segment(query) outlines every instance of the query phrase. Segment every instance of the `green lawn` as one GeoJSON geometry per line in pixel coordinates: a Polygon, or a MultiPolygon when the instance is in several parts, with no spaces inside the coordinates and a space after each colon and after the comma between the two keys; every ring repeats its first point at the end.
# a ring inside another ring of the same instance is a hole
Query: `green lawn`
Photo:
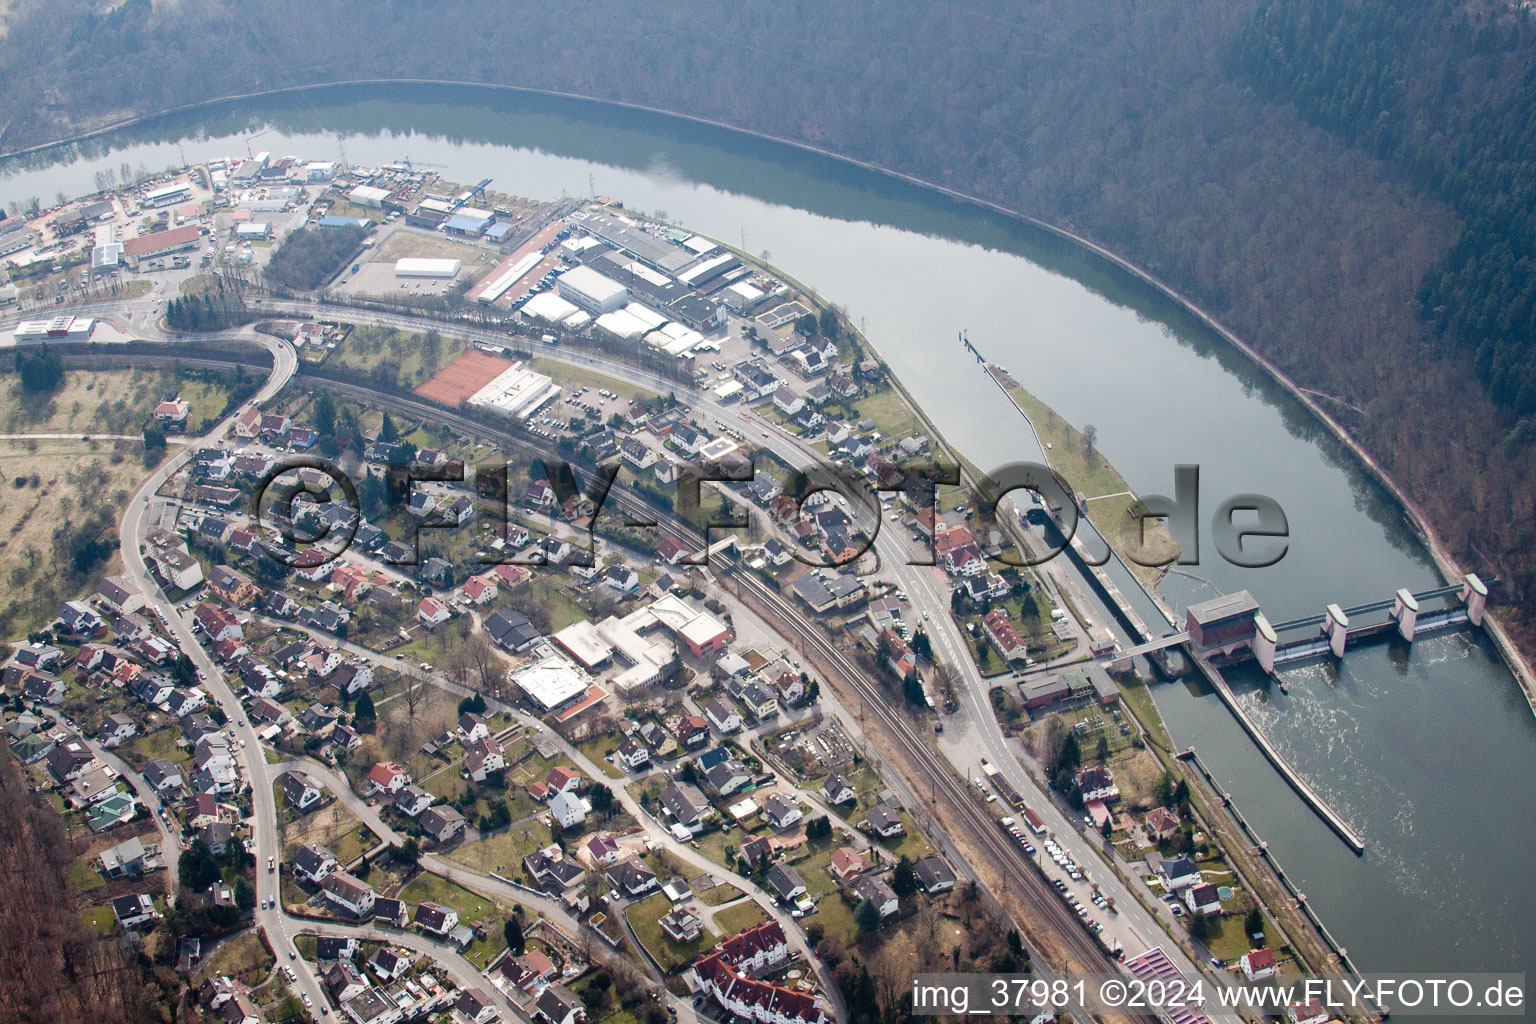
{"type": "Polygon", "coordinates": [[[142,767],[147,761],[158,758],[166,758],[180,765],[190,761],[189,752],[175,743],[180,734],[178,728],[166,727],[127,740],[117,751],[119,756],[136,767],[142,767]]]}
{"type": "Polygon", "coordinates": [[[100,907],[90,908],[79,912],[79,916],[86,925],[100,934],[110,934],[116,923],[112,907],[109,905],[100,907]]]}
{"type": "Polygon", "coordinates": [[[707,906],[719,906],[739,898],[743,894],[740,889],[728,883],[723,883],[714,887],[695,894],[696,901],[707,906]]]}
{"type": "Polygon", "coordinates": [[[715,913],[715,924],[723,936],[733,936],[752,926],[768,919],[766,912],[755,900],[747,899],[715,913]]]}
{"type": "MultiPolygon", "coordinates": [[[[1103,497],[1114,495],[1119,496],[1131,489],[1122,476],[1097,450],[1085,446],[1082,433],[1022,387],[1014,386],[1007,393],[1025,410],[1047,450],[1048,461],[1075,489],[1092,498],[1088,512],[1113,547],[1123,555],[1129,550],[1141,550],[1140,525],[1125,513],[1132,503],[1128,497],[1103,497]]],[[[1147,554],[1171,558],[1177,554],[1177,545],[1161,522],[1146,523],[1147,554]]],[[[1143,578],[1155,577],[1156,572],[1136,564],[1127,557],[1126,562],[1143,578]]]]}
{"type": "Polygon", "coordinates": [[[890,839],[884,839],[871,835],[871,841],[898,856],[906,855],[913,863],[933,853],[933,848],[926,838],[915,826],[913,819],[906,811],[899,814],[905,829],[904,834],[890,839]]]}
{"type": "Polygon", "coordinates": [[[72,862],[68,870],[69,880],[72,888],[77,892],[81,892],[105,885],[105,880],[101,873],[96,867],[97,855],[87,855],[72,862]]]}
{"type": "Polygon", "coordinates": [[[495,873],[507,878],[522,879],[522,859],[552,842],[549,829],[535,820],[516,824],[507,830],[476,842],[462,844],[446,855],[446,859],[481,873],[495,873]]]}
{"type": "Polygon", "coordinates": [[[887,386],[857,401],[853,406],[855,420],[870,419],[875,421],[877,431],[886,438],[900,437],[916,432],[923,432],[920,422],[907,405],[902,395],[894,388],[887,386]]]}
{"type": "Polygon", "coordinates": [[[558,383],[574,388],[582,386],[598,390],[606,390],[634,399],[644,400],[656,397],[653,392],[630,383],[616,379],[590,369],[572,366],[549,359],[535,358],[533,364],[536,370],[549,376],[558,383]]]}
{"type": "Polygon", "coordinates": [[[690,962],[714,944],[717,939],[708,928],[696,939],[687,943],[679,943],[670,938],[660,927],[659,920],[671,910],[671,903],[663,893],[658,892],[637,903],[630,905],[626,911],[627,918],[637,937],[665,971],[670,972],[690,962]]]}
{"type": "Polygon", "coordinates": [[[415,904],[428,900],[457,910],[462,924],[473,927],[479,922],[483,923],[487,938],[476,940],[464,950],[464,955],[481,969],[506,947],[502,929],[505,919],[513,913],[510,907],[501,907],[492,899],[426,872],[421,872],[400,891],[398,898],[415,904]]]}
{"type": "Polygon", "coordinates": [[[1143,683],[1128,684],[1116,679],[1124,704],[1131,710],[1135,717],[1146,730],[1152,741],[1165,751],[1173,751],[1173,744],[1147,685],[1143,683]]]}
{"type": "Polygon", "coordinates": [[[604,760],[622,743],[622,737],[616,733],[609,733],[585,740],[578,745],[578,749],[595,763],[609,778],[618,779],[626,778],[625,772],[604,760]]]}

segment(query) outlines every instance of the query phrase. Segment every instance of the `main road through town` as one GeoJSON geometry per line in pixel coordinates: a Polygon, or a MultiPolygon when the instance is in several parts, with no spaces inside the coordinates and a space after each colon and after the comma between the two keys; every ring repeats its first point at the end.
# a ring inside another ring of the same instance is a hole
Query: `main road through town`
{"type": "MultiPolygon", "coordinates": [[[[937,568],[908,564],[911,553],[903,538],[888,530],[877,535],[874,546],[883,566],[907,595],[939,653],[956,671],[961,709],[953,722],[974,739],[968,756],[956,757],[954,745],[946,745],[947,754],[962,779],[974,774],[981,756],[997,767],[1034,808],[1063,849],[1078,863],[1098,865],[1093,874],[1102,892],[1114,899],[1121,914],[1111,923],[1128,950],[1161,943],[1178,968],[1193,977],[1202,970],[1166,934],[1105,861],[1101,852],[1056,805],[1013,755],[991,710],[988,684],[970,656],[968,646],[949,613],[949,587],[937,568]]],[[[570,349],[549,349],[540,358],[594,369],[661,394],[673,393],[694,411],[741,435],[746,442],[763,446],[789,465],[804,468],[819,464],[823,456],[779,428],[715,400],[713,396],[644,370],[570,349]]],[[[140,550],[148,511],[160,486],[190,458],[191,446],[160,467],[130,503],[122,531],[125,562],[158,611],[166,612],[179,639],[215,687],[217,696],[236,712],[247,741],[243,756],[259,754],[260,748],[220,675],[147,573],[140,550]]],[[[397,314],[362,311],[320,302],[269,301],[263,305],[275,315],[356,319],[414,330],[431,329],[490,344],[505,345],[507,335],[495,330],[397,314]]],[[[79,315],[109,316],[129,326],[134,335],[155,340],[176,340],[152,319],[160,304],[155,299],[94,304],[68,310],[79,315]]],[[[276,394],[295,373],[296,361],[291,347],[266,337],[255,339],[274,353],[274,372],[253,401],[261,403],[276,394]]],[[[275,822],[270,787],[254,787],[257,820],[275,822]]],[[[274,828],[257,829],[258,863],[277,853],[274,828]]],[[[263,925],[286,936],[281,910],[261,912],[263,925]]],[[[258,899],[277,896],[275,874],[258,889],[258,899]]],[[[251,334],[236,332],[224,335],[252,338],[251,334]]]]}

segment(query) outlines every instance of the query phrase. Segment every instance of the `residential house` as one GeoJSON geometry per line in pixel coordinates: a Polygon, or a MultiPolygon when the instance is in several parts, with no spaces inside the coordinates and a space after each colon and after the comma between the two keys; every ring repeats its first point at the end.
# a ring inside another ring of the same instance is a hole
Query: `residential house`
{"type": "Polygon", "coordinates": [[[571,791],[559,791],[554,794],[549,803],[549,808],[552,815],[562,828],[572,828],[584,822],[587,815],[591,810],[591,804],[571,791]]]}
{"type": "Polygon", "coordinates": [[[98,738],[104,747],[115,748],[123,742],[137,734],[138,730],[137,722],[122,713],[113,713],[104,719],[98,733],[98,738]]]}
{"type": "Polygon", "coordinates": [[[1211,916],[1220,913],[1221,904],[1217,886],[1213,884],[1196,884],[1185,888],[1183,899],[1190,912],[1202,916],[1211,916]]]}
{"type": "Polygon", "coordinates": [[[867,824],[871,831],[883,838],[892,838],[903,833],[904,827],[900,817],[886,805],[882,804],[873,808],[869,813],[867,819],[867,824]]]}
{"type": "Polygon", "coordinates": [[[95,592],[94,599],[118,615],[136,612],[144,606],[145,598],[139,588],[126,575],[114,575],[103,579],[95,592]]]}
{"type": "Polygon", "coordinates": [[[620,767],[628,771],[635,771],[649,764],[651,760],[649,749],[632,735],[626,738],[615,751],[614,761],[620,767]]]}
{"type": "Polygon", "coordinates": [[[833,851],[827,870],[839,884],[847,884],[851,879],[863,874],[870,866],[868,860],[858,851],[850,847],[842,846],[833,851]]]}
{"type": "Polygon", "coordinates": [[[393,806],[396,811],[407,817],[415,818],[431,806],[435,799],[434,795],[417,785],[411,784],[403,787],[394,795],[393,806]]]}
{"type": "Polygon", "coordinates": [[[846,778],[839,773],[833,772],[827,779],[821,788],[822,794],[832,806],[836,806],[856,801],[857,797],[857,792],[846,778]]]}
{"type": "Polygon", "coordinates": [[[691,748],[699,746],[708,741],[710,737],[709,725],[704,717],[690,714],[682,716],[676,729],[678,741],[684,746],[691,748]]]}
{"type": "Polygon", "coordinates": [[[319,787],[306,775],[298,771],[290,770],[280,774],[279,781],[289,805],[302,814],[320,803],[323,795],[319,787]]]}
{"type": "Polygon", "coordinates": [[[373,911],[375,923],[403,929],[409,923],[409,905],[397,899],[389,899],[380,897],[375,900],[373,911]]]}
{"type": "Polygon", "coordinates": [[[714,698],[705,706],[705,714],[715,729],[724,734],[734,733],[741,728],[741,720],[739,714],[721,698],[714,698]]]}
{"type": "Polygon", "coordinates": [[[584,847],[597,865],[608,865],[613,863],[621,857],[621,849],[613,838],[605,833],[600,833],[588,839],[584,847]]]}
{"type": "Polygon", "coordinates": [[[371,913],[376,897],[374,890],[370,885],[341,870],[333,870],[324,877],[321,886],[326,898],[345,912],[358,917],[366,916],[371,913]]]}
{"type": "Polygon", "coordinates": [[[933,855],[919,860],[913,867],[916,878],[926,893],[935,895],[952,889],[958,879],[952,868],[940,857],[933,855]]]}
{"type": "Polygon", "coordinates": [[[580,787],[581,775],[569,766],[557,765],[548,772],[544,781],[547,786],[554,792],[574,792],[580,787]]]}
{"type": "Polygon", "coordinates": [[[141,776],[157,794],[163,797],[179,790],[186,784],[180,768],[168,759],[156,758],[147,762],[141,772],[141,776]]]}
{"type": "Polygon", "coordinates": [[[419,603],[417,611],[417,618],[430,629],[448,620],[451,616],[449,609],[440,601],[436,597],[428,596],[419,603]]]}
{"type": "Polygon", "coordinates": [[[333,872],[339,870],[340,865],[333,853],[325,847],[312,843],[307,843],[298,847],[294,854],[294,866],[297,873],[311,883],[318,884],[333,872]]]}
{"type": "Polygon", "coordinates": [[[744,841],[738,853],[739,858],[747,865],[748,870],[756,870],[759,865],[771,861],[777,852],[777,846],[771,838],[759,836],[754,836],[744,841]]]}
{"type": "Polygon", "coordinates": [[[1331,1018],[1329,1011],[1320,1000],[1313,999],[1307,1002],[1293,1005],[1287,1008],[1286,1016],[1290,1024],[1326,1024],[1331,1018]]]}
{"type": "Polygon", "coordinates": [[[358,968],[350,959],[340,958],[324,971],[323,977],[326,988],[332,1000],[339,1005],[348,1001],[368,990],[371,986],[358,968]]]}
{"type": "Polygon", "coordinates": [[[66,783],[75,781],[97,766],[94,754],[79,740],[69,740],[55,748],[47,757],[50,772],[58,783],[66,783]]]}
{"type": "Polygon", "coordinates": [[[467,824],[465,817],[455,808],[447,804],[430,807],[422,813],[418,819],[424,832],[439,844],[447,843],[463,833],[467,824]]]}
{"type": "Polygon", "coordinates": [[[57,677],[42,671],[36,671],[26,675],[23,690],[26,697],[34,703],[55,706],[61,705],[65,692],[64,682],[57,677]]]}
{"type": "Polygon", "coordinates": [[[703,932],[703,921],[686,906],[676,906],[660,919],[658,923],[665,934],[673,941],[679,943],[689,943],[700,937],[703,932]]]}
{"type": "Polygon", "coordinates": [[[365,795],[371,796],[388,793],[392,795],[398,792],[412,781],[408,771],[396,762],[379,762],[369,771],[368,784],[365,795]]]}
{"type": "Polygon", "coordinates": [[[1240,958],[1239,964],[1247,980],[1252,981],[1265,980],[1274,977],[1278,970],[1273,949],[1267,948],[1251,950],[1240,958]]]}
{"type": "Polygon", "coordinates": [[[460,992],[454,1006],[457,1012],[456,1016],[460,1016],[471,1024],[494,1024],[499,1018],[499,1013],[493,1000],[486,990],[479,988],[466,988],[460,992]]]}
{"type": "Polygon", "coordinates": [[[145,868],[145,862],[148,852],[140,837],[133,837],[102,852],[100,858],[103,874],[109,881],[140,874],[145,868]]]}
{"type": "Polygon", "coordinates": [[[806,894],[807,888],[804,881],[795,869],[786,864],[778,863],[770,869],[765,879],[767,886],[782,902],[791,903],[806,894]]]}
{"type": "Polygon", "coordinates": [[[534,1005],[534,1017],[545,1024],[582,1024],[586,1019],[586,1011],[581,1001],[561,984],[550,984],[542,992],[534,1005]]]}
{"type": "Polygon", "coordinates": [[[654,890],[658,885],[657,873],[636,857],[632,856],[609,865],[605,872],[605,876],[611,885],[625,897],[632,899],[654,890]]]}
{"type": "Polygon", "coordinates": [[[1120,792],[1113,780],[1112,772],[1105,766],[1092,766],[1078,772],[1075,777],[1075,781],[1082,798],[1085,802],[1093,800],[1113,801],[1119,798],[1120,792]]]}
{"type": "Polygon", "coordinates": [[[862,877],[853,884],[851,891],[860,902],[869,902],[875,906],[882,918],[892,916],[900,909],[897,895],[883,879],[867,875],[862,877]]]}
{"type": "Polygon", "coordinates": [[[779,711],[777,693],[761,682],[754,679],[741,689],[739,698],[756,721],[760,722],[778,715],[779,711]]]}
{"type": "Polygon", "coordinates": [[[115,919],[123,928],[128,929],[153,919],[157,916],[152,898],[145,894],[119,896],[111,901],[115,919]]]}
{"type": "Polygon", "coordinates": [[[504,753],[500,744],[494,737],[483,737],[472,742],[469,746],[465,759],[465,769],[470,779],[478,783],[483,782],[493,773],[500,771],[505,767],[504,753]]]}
{"type": "Polygon", "coordinates": [[[422,930],[439,937],[445,936],[459,924],[459,914],[452,908],[429,902],[418,904],[415,915],[415,922],[422,930]]]}
{"type": "Polygon", "coordinates": [[[782,793],[775,792],[767,797],[763,805],[763,817],[777,831],[783,831],[799,823],[803,818],[803,814],[796,800],[782,793]]]}
{"type": "Polygon", "coordinates": [[[228,852],[233,836],[233,828],[229,823],[221,821],[215,821],[204,825],[195,832],[195,839],[205,843],[216,856],[223,856],[228,852]]]}
{"type": "Polygon", "coordinates": [[[662,790],[660,797],[661,804],[674,820],[673,832],[682,829],[689,838],[701,833],[705,821],[714,814],[714,809],[697,787],[686,782],[674,780],[662,790]]]}
{"type": "Polygon", "coordinates": [[[1166,806],[1158,806],[1148,812],[1143,821],[1143,827],[1148,837],[1155,842],[1166,841],[1179,831],[1180,819],[1176,811],[1166,806]]]}
{"type": "Polygon", "coordinates": [[[458,722],[458,738],[466,747],[478,740],[484,739],[490,735],[489,725],[483,717],[472,712],[465,712],[460,715],[458,722]]]}
{"type": "Polygon", "coordinates": [[[1177,857],[1160,861],[1158,873],[1168,891],[1173,892],[1201,882],[1201,872],[1190,858],[1181,855],[1177,857]]]}
{"type": "Polygon", "coordinates": [[[728,759],[713,766],[706,771],[705,777],[710,786],[722,797],[732,794],[747,784],[752,776],[740,762],[728,759]]]}

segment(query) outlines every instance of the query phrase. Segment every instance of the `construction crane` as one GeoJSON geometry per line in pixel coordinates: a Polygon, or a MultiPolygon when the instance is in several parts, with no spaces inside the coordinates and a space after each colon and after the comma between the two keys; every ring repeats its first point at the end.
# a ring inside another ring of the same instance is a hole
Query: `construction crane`
{"type": "Polygon", "coordinates": [[[489,178],[482,180],[467,192],[452,203],[447,211],[450,215],[471,200],[478,196],[483,196],[486,188],[493,179],[489,178]]]}
{"type": "Polygon", "coordinates": [[[439,169],[445,169],[447,165],[429,162],[414,162],[407,156],[400,159],[399,163],[410,171],[414,172],[417,167],[427,167],[439,169]]]}
{"type": "Polygon", "coordinates": [[[251,148],[251,142],[271,132],[271,129],[267,129],[252,135],[246,137],[248,157],[254,160],[254,154],[251,148]]]}

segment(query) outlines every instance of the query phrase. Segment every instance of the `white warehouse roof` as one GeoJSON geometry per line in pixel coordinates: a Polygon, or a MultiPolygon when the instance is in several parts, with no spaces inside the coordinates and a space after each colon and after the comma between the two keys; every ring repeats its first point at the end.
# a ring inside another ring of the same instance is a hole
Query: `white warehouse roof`
{"type": "Polygon", "coordinates": [[[551,324],[558,324],[566,321],[578,312],[578,308],[552,292],[541,292],[528,300],[520,309],[524,314],[551,324]]]}
{"type": "Polygon", "coordinates": [[[553,710],[581,695],[588,687],[588,677],[580,668],[557,653],[550,652],[547,656],[516,671],[514,678],[516,683],[529,699],[546,711],[553,710]]]}
{"type": "Polygon", "coordinates": [[[394,273],[396,277],[415,277],[448,278],[456,277],[462,265],[459,259],[408,258],[396,260],[394,273]]]}
{"type": "Polygon", "coordinates": [[[502,372],[469,398],[471,405],[487,407],[517,418],[526,418],[542,405],[559,395],[562,389],[548,376],[537,372],[525,364],[518,364],[502,372]]]}
{"type": "Polygon", "coordinates": [[[586,266],[576,266],[559,277],[557,283],[560,294],[567,298],[577,297],[586,299],[585,304],[598,309],[610,310],[620,305],[629,292],[624,286],[586,266]]]}

